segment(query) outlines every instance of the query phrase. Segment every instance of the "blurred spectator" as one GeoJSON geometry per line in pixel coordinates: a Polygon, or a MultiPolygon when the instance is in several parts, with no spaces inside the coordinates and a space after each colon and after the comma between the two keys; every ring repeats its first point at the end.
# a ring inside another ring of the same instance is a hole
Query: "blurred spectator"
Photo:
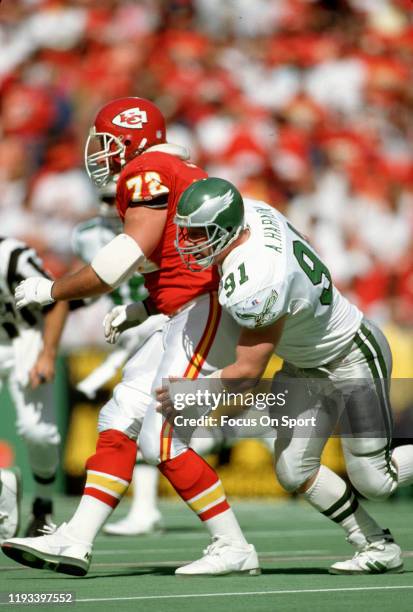
{"type": "Polygon", "coordinates": [[[73,227],[79,222],[93,215],[95,210],[96,195],[91,183],[80,166],[76,145],[69,140],[58,142],[48,148],[44,164],[38,174],[34,177],[29,194],[28,207],[32,214],[35,222],[29,230],[35,234],[40,232],[44,237],[45,247],[70,260],[70,243],[73,227]]]}
{"type": "Polygon", "coordinates": [[[27,182],[28,164],[27,156],[23,141],[16,137],[5,137],[0,143],[0,212],[2,224],[2,233],[7,236],[19,236],[23,230],[26,223],[25,214],[25,203],[27,192],[27,182]]]}

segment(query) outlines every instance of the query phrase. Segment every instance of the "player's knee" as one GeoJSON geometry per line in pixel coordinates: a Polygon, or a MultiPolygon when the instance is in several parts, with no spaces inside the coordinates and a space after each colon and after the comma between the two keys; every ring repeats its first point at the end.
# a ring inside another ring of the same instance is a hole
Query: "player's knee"
{"type": "Polygon", "coordinates": [[[189,446],[198,454],[202,456],[206,455],[212,452],[216,444],[214,439],[210,437],[198,437],[198,431],[197,433],[197,437],[192,437],[189,446]]]}
{"type": "Polygon", "coordinates": [[[289,492],[295,492],[302,488],[302,486],[316,474],[321,464],[315,460],[314,461],[305,463],[296,461],[291,457],[286,458],[280,457],[276,463],[275,468],[277,478],[283,488],[289,492]]]}
{"type": "Polygon", "coordinates": [[[139,447],[142,454],[143,460],[147,463],[151,465],[158,465],[160,462],[159,436],[155,435],[147,435],[147,432],[142,431],[142,432],[139,438],[139,447]]]}
{"type": "Polygon", "coordinates": [[[99,433],[109,430],[117,430],[125,433],[130,438],[136,440],[139,434],[142,420],[137,418],[115,400],[115,398],[112,398],[101,408],[98,419],[98,429],[99,433]]]}
{"type": "Polygon", "coordinates": [[[367,499],[373,501],[381,501],[387,499],[394,489],[394,483],[390,477],[379,475],[370,476],[368,479],[361,475],[351,474],[349,472],[349,477],[353,485],[359,493],[360,493],[367,499]]]}
{"type": "Polygon", "coordinates": [[[346,455],[347,470],[350,481],[357,490],[361,494],[368,499],[374,501],[378,501],[385,500],[394,491],[397,486],[397,476],[395,468],[387,458],[383,451],[375,455],[366,457],[346,455]]]}

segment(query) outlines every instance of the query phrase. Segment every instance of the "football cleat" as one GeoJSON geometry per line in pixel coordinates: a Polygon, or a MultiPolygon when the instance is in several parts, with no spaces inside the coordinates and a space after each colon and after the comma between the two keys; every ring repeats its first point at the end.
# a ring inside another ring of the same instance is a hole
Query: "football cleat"
{"type": "Polygon", "coordinates": [[[204,555],[202,558],[191,563],[178,568],[174,573],[179,576],[194,576],[205,575],[214,576],[231,574],[236,573],[244,573],[250,575],[259,575],[261,571],[254,545],[235,542],[227,536],[215,536],[211,544],[203,551],[204,555]]]}
{"type": "Polygon", "coordinates": [[[0,543],[4,540],[14,537],[18,532],[20,520],[21,481],[20,469],[17,468],[13,469],[0,469],[0,543]]]}
{"type": "Polygon", "coordinates": [[[365,574],[396,573],[403,572],[403,562],[401,556],[401,548],[395,543],[385,539],[368,543],[363,550],[356,552],[352,559],[344,561],[337,562],[330,567],[329,573],[334,574],[346,574],[350,575],[365,574]]]}
{"type": "Polygon", "coordinates": [[[116,522],[114,522],[107,524],[103,527],[103,533],[110,535],[135,536],[155,533],[163,532],[163,526],[161,514],[157,509],[143,516],[142,514],[138,516],[130,514],[116,522]]]}
{"type": "Polygon", "coordinates": [[[23,565],[38,569],[46,569],[60,573],[78,576],[86,575],[90,566],[92,545],[78,540],[71,533],[64,522],[53,534],[31,538],[15,538],[7,540],[2,544],[2,550],[6,556],[23,565]]]}
{"type": "Polygon", "coordinates": [[[56,526],[52,520],[52,514],[53,508],[52,501],[48,499],[36,498],[33,503],[31,519],[25,531],[25,537],[34,537],[52,534],[56,530],[56,526]]]}

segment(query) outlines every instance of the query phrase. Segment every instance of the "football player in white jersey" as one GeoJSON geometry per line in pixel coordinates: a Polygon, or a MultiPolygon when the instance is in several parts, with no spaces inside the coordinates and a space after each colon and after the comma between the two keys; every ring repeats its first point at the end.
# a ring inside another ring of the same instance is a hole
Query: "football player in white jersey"
{"type": "MultiPolygon", "coordinates": [[[[162,519],[157,500],[157,492],[159,477],[159,472],[156,466],[142,462],[138,451],[137,463],[133,472],[133,498],[128,514],[122,519],[104,525],[103,530],[106,534],[131,536],[150,533],[162,529],[162,519]]],[[[117,235],[122,232],[122,224],[117,214],[115,205],[116,189],[116,178],[99,189],[99,215],[77,225],[72,232],[72,250],[85,263],[90,263],[100,249],[108,243],[117,235]]],[[[98,368],[77,385],[77,388],[87,396],[93,399],[97,390],[114,375],[150,336],[158,338],[158,355],[163,353],[161,330],[168,317],[160,314],[151,317],[139,325],[139,317],[136,321],[137,327],[125,331],[116,337],[117,347],[98,368]]],[[[106,296],[112,304],[112,309],[105,319],[108,324],[119,321],[119,317],[127,305],[135,303],[142,303],[147,296],[142,275],[137,273],[106,296]]],[[[113,331],[116,325],[111,328],[112,335],[108,334],[108,340],[114,340],[113,331]]],[[[146,392],[142,387],[141,392],[146,392]]]]}
{"type": "MultiPolygon", "coordinates": [[[[242,328],[235,361],[214,374],[221,380],[222,389],[246,389],[262,375],[270,357],[274,352],[284,359],[282,370],[275,375],[274,384],[294,380],[296,384],[288,387],[290,394],[284,411],[290,418],[311,420],[316,426],[306,435],[297,424],[287,436],[278,430],[275,445],[276,476],[287,491],[300,493],[310,504],[345,530],[348,542],[355,546],[357,553],[352,559],[334,564],[330,572],[344,574],[399,572],[403,567],[400,550],[388,530],[381,528],[361,505],[348,484],[319,461],[327,439],[334,430],[339,414],[339,405],[333,402],[334,393],[339,391],[346,421],[346,435],[341,438],[349,478],[353,486],[368,499],[384,499],[397,488],[413,482],[413,445],[406,445],[390,450],[392,419],[388,393],[392,366],[390,348],[382,332],[334,287],[330,273],[311,246],[279,212],[264,202],[244,199],[229,181],[209,177],[195,182],[181,195],[175,219],[177,226],[177,247],[187,266],[195,271],[217,263],[220,271],[219,301],[242,328]],[[305,379],[310,395],[304,393],[299,379],[305,379]]],[[[158,399],[167,407],[172,406],[168,389],[158,390],[158,399]]]]}
{"type": "MultiPolygon", "coordinates": [[[[67,304],[61,303],[51,308],[27,307],[19,311],[15,307],[13,296],[14,290],[18,283],[29,276],[35,275],[49,278],[34,250],[16,239],[1,237],[0,242],[0,389],[6,383],[16,411],[16,431],[25,442],[35,484],[35,497],[32,507],[32,514],[25,534],[29,536],[37,536],[52,527],[52,493],[58,465],[58,454],[60,438],[56,424],[53,406],[53,390],[51,382],[54,376],[57,349],[68,311],[67,304]]],[[[12,481],[12,477],[5,472],[4,478],[12,481]]]]}

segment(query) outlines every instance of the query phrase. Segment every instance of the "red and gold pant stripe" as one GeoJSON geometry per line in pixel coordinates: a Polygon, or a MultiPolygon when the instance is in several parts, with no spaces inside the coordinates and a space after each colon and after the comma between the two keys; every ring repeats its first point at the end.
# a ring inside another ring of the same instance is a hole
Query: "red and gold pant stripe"
{"type": "MultiPolygon", "coordinates": [[[[183,375],[184,378],[195,379],[198,377],[207,358],[208,354],[216,336],[221,316],[221,308],[216,292],[209,294],[210,302],[207,322],[203,333],[198,343],[186,369],[183,375]]],[[[173,427],[168,421],[164,421],[160,435],[161,449],[161,462],[170,459],[170,454],[173,432],[173,427]]]]}

